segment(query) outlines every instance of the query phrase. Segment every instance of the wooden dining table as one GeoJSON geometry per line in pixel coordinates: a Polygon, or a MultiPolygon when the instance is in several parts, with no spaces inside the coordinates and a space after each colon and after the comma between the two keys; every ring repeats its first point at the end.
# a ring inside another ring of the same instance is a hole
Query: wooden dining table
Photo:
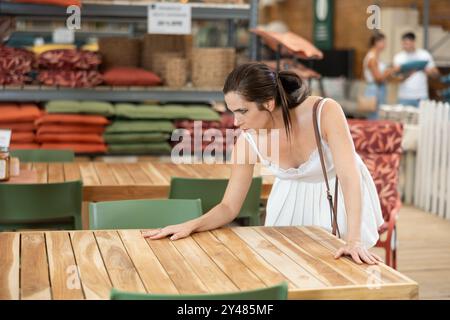
{"type": "Polygon", "coordinates": [[[152,240],[143,238],[140,230],[66,231],[0,232],[0,299],[108,299],[112,288],[130,292],[170,294],[201,294],[245,291],[275,285],[283,281],[287,282],[289,290],[288,299],[418,299],[418,284],[385,264],[373,265],[358,265],[348,258],[335,259],[333,254],[344,243],[320,227],[233,227],[198,233],[184,239],[173,241],[168,239],[152,240]]]}
{"type": "MultiPolygon", "coordinates": [[[[154,161],[122,163],[88,162],[56,163],[21,163],[19,176],[11,178],[8,183],[52,183],[79,180],[83,181],[83,201],[106,201],[151,198],[168,198],[171,177],[208,178],[222,178],[227,180],[230,176],[231,168],[230,164],[178,164],[154,161]]],[[[267,199],[273,182],[273,176],[263,175],[262,199],[267,199]]],[[[255,176],[261,175],[260,166],[255,171],[255,176]]]]}

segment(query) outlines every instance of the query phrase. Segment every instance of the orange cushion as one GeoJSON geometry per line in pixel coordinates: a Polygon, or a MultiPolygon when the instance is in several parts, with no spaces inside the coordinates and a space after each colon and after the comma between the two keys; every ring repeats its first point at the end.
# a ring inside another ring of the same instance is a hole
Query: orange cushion
{"type": "Polygon", "coordinates": [[[35,141],[35,136],[34,132],[13,132],[11,138],[11,142],[14,143],[31,143],[35,141]]]}
{"type": "Polygon", "coordinates": [[[23,104],[19,105],[13,104],[0,104],[0,123],[11,122],[28,122],[33,121],[40,117],[42,112],[36,105],[32,104],[23,104]]]}
{"type": "Polygon", "coordinates": [[[46,4],[62,6],[67,7],[71,5],[75,5],[81,7],[81,0],[12,0],[15,2],[25,3],[40,4],[46,4]]]}
{"type": "Polygon", "coordinates": [[[68,150],[66,149],[72,150],[76,153],[104,153],[108,150],[107,149],[105,144],[85,144],[79,143],[81,144],[73,143],[46,143],[42,144],[41,149],[63,149],[68,150]]]}
{"type": "Polygon", "coordinates": [[[134,85],[141,86],[156,86],[162,83],[161,79],[155,74],[151,72],[142,69],[125,67],[115,67],[117,68],[112,68],[106,71],[103,76],[104,82],[110,85],[117,85],[130,86],[134,85]]]}
{"type": "Polygon", "coordinates": [[[46,124],[39,127],[37,131],[37,135],[40,135],[48,133],[56,133],[60,134],[67,133],[93,133],[102,134],[105,130],[104,126],[88,125],[73,125],[51,124],[46,124]]]}
{"type": "Polygon", "coordinates": [[[103,137],[98,134],[74,133],[70,134],[64,133],[63,134],[57,133],[49,133],[37,135],[36,140],[42,143],[61,142],[76,143],[80,142],[93,143],[104,143],[103,137]]]}
{"type": "Polygon", "coordinates": [[[10,150],[25,149],[39,149],[40,147],[40,145],[36,143],[11,143],[10,146],[10,150]]]}
{"type": "Polygon", "coordinates": [[[46,114],[36,120],[35,124],[39,126],[50,123],[53,124],[67,124],[88,125],[94,125],[103,126],[109,124],[108,119],[102,116],[92,115],[86,115],[64,114],[46,114]]]}
{"type": "Polygon", "coordinates": [[[35,130],[36,128],[34,124],[34,122],[29,122],[17,123],[13,122],[9,123],[10,122],[6,122],[4,123],[0,123],[0,129],[9,129],[13,131],[11,132],[26,132],[35,130]]]}

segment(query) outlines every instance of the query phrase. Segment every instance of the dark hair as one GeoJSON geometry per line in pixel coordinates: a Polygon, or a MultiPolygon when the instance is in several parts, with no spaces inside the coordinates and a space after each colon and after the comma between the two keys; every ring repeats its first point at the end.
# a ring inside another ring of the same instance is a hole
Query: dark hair
{"type": "Polygon", "coordinates": [[[406,40],[406,39],[408,40],[415,41],[416,37],[414,33],[412,32],[408,32],[402,35],[402,40],[406,40]]]}
{"type": "Polygon", "coordinates": [[[288,138],[290,137],[290,132],[292,125],[289,109],[293,109],[303,102],[310,94],[307,84],[295,73],[291,71],[286,71],[274,72],[264,63],[252,62],[238,65],[228,76],[223,89],[223,93],[235,92],[242,96],[245,100],[256,103],[259,110],[266,110],[262,105],[274,98],[275,106],[281,108],[282,112],[283,120],[288,138]]]}
{"type": "Polygon", "coordinates": [[[383,33],[379,32],[374,32],[370,38],[369,44],[371,48],[372,47],[379,41],[385,39],[385,35],[383,33]]]}

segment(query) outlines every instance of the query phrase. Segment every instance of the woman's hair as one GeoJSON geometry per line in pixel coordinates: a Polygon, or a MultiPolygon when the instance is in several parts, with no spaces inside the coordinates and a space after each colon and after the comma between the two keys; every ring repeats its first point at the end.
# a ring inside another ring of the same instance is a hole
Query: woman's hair
{"type": "Polygon", "coordinates": [[[385,35],[383,33],[379,32],[374,32],[370,38],[369,44],[371,48],[372,47],[379,41],[385,39],[385,35]]]}
{"type": "Polygon", "coordinates": [[[247,101],[256,103],[259,110],[266,110],[263,104],[273,99],[275,100],[275,106],[281,108],[282,112],[283,120],[288,138],[290,137],[290,132],[292,125],[289,109],[293,109],[303,102],[310,94],[307,84],[295,73],[291,71],[286,71],[274,72],[265,63],[252,62],[239,65],[228,75],[223,89],[223,93],[235,92],[243,97],[247,101]]]}

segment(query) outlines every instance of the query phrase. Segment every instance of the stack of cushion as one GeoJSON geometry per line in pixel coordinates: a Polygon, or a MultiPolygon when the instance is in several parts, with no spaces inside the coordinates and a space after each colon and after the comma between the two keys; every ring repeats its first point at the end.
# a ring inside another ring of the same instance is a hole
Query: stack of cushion
{"type": "Polygon", "coordinates": [[[12,149],[38,149],[40,145],[36,143],[35,128],[34,122],[41,116],[41,112],[37,106],[32,104],[23,104],[19,105],[11,103],[6,104],[0,104],[0,129],[10,129],[12,132],[10,148],[12,149]]]}
{"type": "Polygon", "coordinates": [[[41,83],[51,86],[76,87],[91,87],[96,86],[102,83],[103,79],[101,75],[97,70],[101,62],[100,56],[96,52],[68,49],[57,49],[43,52],[39,55],[38,64],[40,70],[38,78],[41,83]]]}
{"type": "Polygon", "coordinates": [[[34,54],[24,49],[14,48],[3,46],[0,45],[0,85],[22,85],[30,81],[31,79],[27,74],[32,70],[34,63],[34,54]]]}
{"type": "Polygon", "coordinates": [[[107,129],[104,135],[104,139],[108,144],[108,152],[115,154],[163,154],[170,153],[171,147],[167,141],[170,137],[171,132],[174,130],[173,124],[169,121],[165,120],[116,120],[107,129]]]}
{"type": "MultiPolygon", "coordinates": [[[[230,134],[230,141],[227,142],[226,129],[234,129],[234,119],[232,114],[225,113],[220,116],[219,121],[203,121],[201,124],[202,146],[202,153],[208,146],[208,150],[217,149],[217,151],[221,147],[224,152],[224,156],[231,151],[231,149],[234,144],[236,139],[232,139],[230,134]],[[216,129],[219,131],[212,132],[212,130],[206,131],[210,129],[216,129]],[[220,137],[214,136],[220,132],[220,137]],[[212,133],[212,135],[208,135],[208,133],[212,133]]],[[[172,141],[172,146],[180,143],[179,148],[191,148],[192,152],[196,151],[198,150],[194,150],[194,135],[196,126],[194,120],[179,120],[174,123],[177,129],[186,129],[190,136],[190,141],[185,139],[184,136],[182,141],[172,141]]]]}
{"type": "Polygon", "coordinates": [[[96,115],[57,114],[45,114],[34,123],[37,125],[37,141],[42,143],[41,149],[68,149],[72,150],[76,153],[106,153],[106,146],[102,136],[106,127],[109,123],[108,119],[102,116],[96,115]]]}

